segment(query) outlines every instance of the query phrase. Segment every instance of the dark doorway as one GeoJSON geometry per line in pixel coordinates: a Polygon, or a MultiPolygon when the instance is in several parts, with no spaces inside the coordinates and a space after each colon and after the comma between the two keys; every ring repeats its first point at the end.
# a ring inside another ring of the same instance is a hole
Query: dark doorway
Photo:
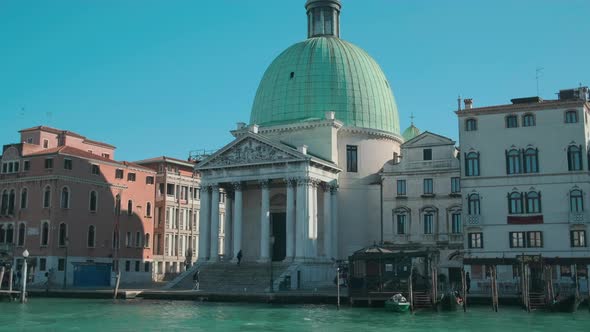
{"type": "Polygon", "coordinates": [[[286,255],[286,213],[271,213],[271,233],[274,238],[274,244],[272,250],[272,261],[281,261],[285,259],[286,255]]]}
{"type": "Polygon", "coordinates": [[[462,279],[461,270],[460,268],[450,268],[448,269],[449,273],[449,284],[452,288],[456,289],[461,287],[462,283],[462,279]]]}

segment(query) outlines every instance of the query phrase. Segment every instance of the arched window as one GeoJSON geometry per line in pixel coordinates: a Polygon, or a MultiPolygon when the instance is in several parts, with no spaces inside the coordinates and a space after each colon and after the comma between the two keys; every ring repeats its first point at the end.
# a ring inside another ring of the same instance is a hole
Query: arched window
{"type": "Polygon", "coordinates": [[[121,198],[119,194],[117,194],[115,200],[115,215],[120,215],[121,211],[121,198]]]}
{"type": "Polygon", "coordinates": [[[522,116],[522,123],[523,127],[528,127],[535,126],[536,124],[535,118],[534,114],[529,113],[522,116]]]}
{"type": "Polygon", "coordinates": [[[522,214],[523,212],[523,200],[522,193],[518,192],[513,192],[509,194],[508,195],[508,209],[510,214],[522,214]]]}
{"type": "Polygon", "coordinates": [[[434,220],[434,214],[431,212],[425,212],[423,215],[423,222],[424,234],[433,234],[434,220]]]}
{"type": "Polygon", "coordinates": [[[538,161],[538,149],[534,148],[529,148],[524,151],[524,173],[537,173],[539,172],[538,161]]]}
{"type": "Polygon", "coordinates": [[[58,241],[58,245],[61,247],[65,247],[67,244],[67,226],[65,223],[61,223],[59,226],[58,241]]]}
{"type": "Polygon", "coordinates": [[[5,239],[6,233],[5,226],[0,224],[0,243],[5,243],[5,239]]]}
{"type": "Polygon", "coordinates": [[[90,194],[89,210],[92,212],[96,212],[97,210],[97,192],[95,191],[91,191],[90,194]]]}
{"type": "Polygon", "coordinates": [[[6,190],[4,190],[2,194],[0,213],[0,214],[5,215],[7,214],[8,208],[8,191],[6,190]]]}
{"type": "Polygon", "coordinates": [[[574,213],[580,212],[584,211],[582,190],[575,189],[570,191],[570,211],[574,213]]]}
{"type": "Polygon", "coordinates": [[[67,187],[63,187],[61,193],[61,208],[64,209],[68,209],[70,206],[70,193],[68,188],[67,187]]]}
{"type": "Polygon", "coordinates": [[[128,215],[132,215],[133,213],[133,204],[132,200],[128,200],[128,202],[127,211],[128,215]]]}
{"type": "Polygon", "coordinates": [[[27,188],[23,188],[21,192],[20,207],[22,209],[26,209],[28,205],[28,192],[27,188]]]}
{"type": "Polygon", "coordinates": [[[8,203],[8,213],[9,215],[13,215],[14,214],[15,206],[15,191],[14,189],[10,190],[10,191],[8,203]]]}
{"type": "Polygon", "coordinates": [[[536,192],[532,191],[526,194],[526,207],[527,213],[541,213],[541,196],[540,192],[536,192]]]}
{"type": "Polygon", "coordinates": [[[396,234],[400,235],[404,235],[408,233],[409,220],[408,219],[408,213],[404,211],[400,211],[396,213],[395,214],[395,223],[394,225],[396,230],[396,234]]]}
{"type": "Polygon", "coordinates": [[[147,217],[151,217],[151,202],[147,202],[146,207],[146,215],[147,217]]]}
{"type": "Polygon", "coordinates": [[[465,172],[466,176],[479,176],[480,172],[479,171],[479,160],[480,154],[477,152],[471,152],[465,155],[465,172]]]}
{"type": "Polygon", "coordinates": [[[14,228],[12,224],[8,224],[7,226],[6,235],[6,243],[8,244],[12,244],[14,240],[14,228]]]}
{"type": "Polygon", "coordinates": [[[150,234],[148,233],[146,233],[144,239],[144,247],[146,248],[150,248],[150,234]]]}
{"type": "Polygon", "coordinates": [[[42,223],[41,242],[41,246],[47,246],[49,241],[49,223],[45,222],[42,223]]]}
{"type": "Polygon", "coordinates": [[[506,154],[506,168],[507,174],[517,174],[521,173],[521,156],[520,152],[516,149],[512,149],[510,150],[505,152],[506,154]]]}
{"type": "Polygon", "coordinates": [[[518,117],[515,115],[507,115],[505,119],[505,124],[506,128],[514,128],[518,127],[518,117]]]}
{"type": "Polygon", "coordinates": [[[51,188],[50,186],[46,186],[44,190],[43,197],[43,207],[46,208],[50,208],[51,204],[51,188]]]}
{"type": "Polygon", "coordinates": [[[18,232],[17,245],[22,247],[23,246],[24,246],[25,241],[26,227],[24,223],[22,223],[19,225],[18,232]]]}
{"type": "Polygon", "coordinates": [[[578,121],[578,116],[577,111],[573,110],[570,110],[565,112],[565,123],[577,123],[578,121]]]}
{"type": "Polygon", "coordinates": [[[480,213],[480,198],[479,194],[475,193],[468,195],[468,214],[471,215],[479,215],[480,213]]]}
{"type": "Polygon", "coordinates": [[[582,170],[583,166],[582,165],[582,161],[581,146],[570,145],[567,150],[568,168],[569,171],[575,171],[582,170]]]}
{"type": "Polygon", "coordinates": [[[141,243],[142,237],[140,232],[136,232],[135,241],[135,247],[137,248],[141,247],[141,243]]]}
{"type": "Polygon", "coordinates": [[[94,248],[95,246],[95,227],[94,225],[90,225],[88,229],[87,240],[87,246],[90,248],[94,248]]]}
{"type": "Polygon", "coordinates": [[[466,119],[465,122],[465,131],[476,131],[477,129],[477,120],[475,119],[466,119]]]}

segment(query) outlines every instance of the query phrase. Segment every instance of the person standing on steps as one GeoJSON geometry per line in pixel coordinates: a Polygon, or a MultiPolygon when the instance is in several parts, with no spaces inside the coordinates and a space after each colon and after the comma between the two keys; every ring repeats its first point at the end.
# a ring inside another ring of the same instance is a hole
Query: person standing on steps
{"type": "Polygon", "coordinates": [[[240,265],[242,257],[243,257],[242,252],[242,250],[240,250],[237,255],[237,265],[240,265]]]}
{"type": "Polygon", "coordinates": [[[200,271],[197,270],[194,274],[193,277],[193,283],[194,285],[192,290],[200,290],[200,286],[199,277],[200,271]]]}
{"type": "Polygon", "coordinates": [[[468,271],[466,274],[466,293],[469,294],[471,286],[471,281],[470,274],[468,271]]]}

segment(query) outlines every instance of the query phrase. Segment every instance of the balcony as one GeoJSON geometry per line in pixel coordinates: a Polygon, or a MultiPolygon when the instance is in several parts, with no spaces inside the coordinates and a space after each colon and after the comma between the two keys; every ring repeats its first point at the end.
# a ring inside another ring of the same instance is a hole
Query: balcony
{"type": "Polygon", "coordinates": [[[466,215],[465,221],[465,225],[479,225],[483,224],[483,217],[480,215],[466,215]]]}
{"type": "Polygon", "coordinates": [[[405,243],[410,241],[410,235],[408,234],[397,234],[399,235],[395,235],[394,239],[394,243],[405,243]]]}
{"type": "Polygon", "coordinates": [[[434,160],[420,161],[408,162],[407,165],[407,169],[417,170],[424,169],[436,169],[451,168],[453,165],[453,160],[451,159],[444,159],[442,160],[434,160]]]}
{"type": "Polygon", "coordinates": [[[570,212],[569,215],[569,223],[575,224],[588,223],[588,219],[585,212],[570,212]]]}
{"type": "Polygon", "coordinates": [[[425,242],[435,242],[435,235],[433,234],[423,234],[422,237],[422,241],[425,242]]]}
{"type": "Polygon", "coordinates": [[[450,234],[449,237],[449,242],[454,243],[463,243],[463,234],[450,234]]]}

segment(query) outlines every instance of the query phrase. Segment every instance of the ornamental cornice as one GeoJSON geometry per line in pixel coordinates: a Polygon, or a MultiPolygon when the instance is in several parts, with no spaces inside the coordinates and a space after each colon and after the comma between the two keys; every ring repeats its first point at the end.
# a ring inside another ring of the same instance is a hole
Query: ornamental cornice
{"type": "Polygon", "coordinates": [[[387,132],[374,129],[365,128],[359,127],[343,127],[340,131],[353,134],[361,134],[366,135],[370,137],[379,139],[392,140],[402,144],[404,143],[404,139],[399,135],[387,132]]]}
{"type": "Polygon", "coordinates": [[[77,183],[88,184],[119,189],[127,189],[129,186],[112,183],[90,180],[83,178],[67,176],[59,175],[49,175],[45,176],[33,176],[21,177],[13,179],[6,179],[0,180],[0,185],[6,184],[25,183],[29,182],[42,181],[49,181],[58,180],[72,182],[77,183]]]}

